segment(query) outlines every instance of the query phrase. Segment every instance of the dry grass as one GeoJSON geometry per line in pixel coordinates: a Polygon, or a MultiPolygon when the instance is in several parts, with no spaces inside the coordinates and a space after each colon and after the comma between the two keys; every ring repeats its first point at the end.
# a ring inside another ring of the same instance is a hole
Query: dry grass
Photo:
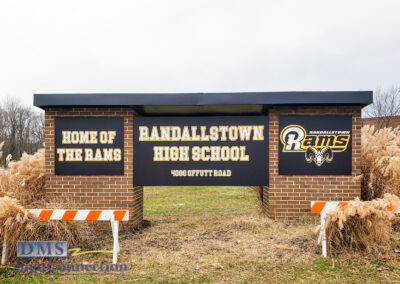
{"type": "Polygon", "coordinates": [[[0,194],[3,196],[9,196],[18,200],[21,205],[26,206],[37,200],[42,199],[44,194],[45,172],[44,149],[40,149],[37,153],[30,155],[24,153],[19,161],[10,161],[5,169],[0,167],[0,194]]]}
{"type": "Polygon", "coordinates": [[[121,254],[121,261],[138,264],[151,262],[166,263],[172,259],[180,263],[196,262],[200,265],[210,264],[207,259],[227,258],[260,261],[276,259],[285,260],[300,260],[315,255],[319,250],[312,233],[315,225],[309,224],[287,224],[283,222],[276,222],[254,213],[243,216],[223,216],[213,215],[193,217],[156,217],[152,217],[151,226],[142,230],[132,238],[127,234],[122,234],[124,248],[121,254]]]}
{"type": "Polygon", "coordinates": [[[383,197],[386,192],[400,196],[400,128],[385,128],[375,131],[374,127],[368,126],[364,126],[362,129],[362,137],[361,166],[362,200],[370,200],[383,197]]]}
{"type": "MultiPolygon", "coordinates": [[[[76,245],[85,246],[88,242],[89,233],[91,232],[91,225],[74,222],[48,221],[39,219],[27,213],[23,208],[70,208],[75,206],[66,200],[45,200],[45,193],[44,189],[45,181],[45,173],[44,150],[39,150],[36,154],[30,155],[24,153],[19,161],[10,161],[11,157],[7,157],[7,164],[5,168],[0,168],[0,201],[0,240],[3,240],[5,235],[7,236],[8,252],[8,257],[13,258],[16,254],[16,242],[24,240],[29,241],[60,240],[68,241],[69,245],[76,245]]],[[[0,144],[0,154],[2,144],[0,144]]]]}
{"type": "Polygon", "coordinates": [[[399,246],[400,235],[393,230],[393,222],[396,218],[395,213],[389,211],[384,208],[390,201],[395,208],[400,208],[400,200],[396,195],[385,194],[384,198],[366,202],[362,202],[358,200],[346,206],[339,208],[327,215],[326,224],[326,230],[328,247],[331,254],[335,255],[339,254],[359,252],[376,255],[386,255],[391,254],[395,256],[395,249],[399,246]]]}
{"type": "Polygon", "coordinates": [[[391,202],[395,204],[400,209],[400,201],[398,197],[400,194],[400,128],[385,128],[375,131],[374,127],[367,125],[362,128],[361,159],[361,175],[357,178],[361,179],[361,193],[362,200],[368,200],[371,202],[362,202],[356,199],[355,204],[339,208],[327,216],[326,228],[327,232],[328,246],[331,254],[336,255],[346,253],[354,254],[354,252],[373,255],[381,255],[394,254],[394,250],[398,245],[400,238],[398,234],[399,228],[399,219],[394,214],[384,209],[384,203],[391,202]]]}
{"type": "MultiPolygon", "coordinates": [[[[260,214],[256,193],[244,187],[222,187],[217,189],[213,187],[187,187],[179,192],[181,206],[175,208],[167,201],[174,200],[177,188],[171,187],[160,188],[156,187],[146,187],[144,191],[145,195],[144,211],[147,225],[140,230],[133,232],[128,228],[123,229],[121,233],[121,251],[119,257],[119,261],[130,264],[143,275],[166,274],[171,277],[193,271],[197,265],[199,271],[221,270],[221,266],[227,271],[238,268],[238,262],[259,263],[266,261],[300,261],[311,258],[320,254],[320,247],[315,240],[313,233],[316,223],[311,221],[294,223],[273,221],[260,214]],[[226,262],[234,261],[233,267],[226,267],[226,262]],[[218,211],[213,205],[213,200],[218,200],[218,211]],[[196,214],[186,209],[186,207],[195,208],[196,214]],[[197,195],[197,199],[192,198],[193,194],[197,195]],[[157,209],[163,205],[164,210],[157,209]],[[241,197],[238,200],[233,196],[241,197]],[[242,204],[241,208],[236,206],[242,204]]],[[[102,249],[111,249],[110,232],[106,232],[102,237],[92,241],[100,244],[102,249]]],[[[90,261],[97,262],[109,260],[110,255],[96,255],[90,261]]],[[[83,256],[76,261],[87,261],[87,257],[83,256]]]]}
{"type": "Polygon", "coordinates": [[[16,256],[16,242],[23,240],[29,241],[46,240],[59,240],[68,241],[69,244],[74,245],[82,242],[82,237],[76,224],[57,221],[40,220],[29,214],[20,206],[16,200],[8,197],[2,197],[0,200],[0,239],[3,240],[5,235],[7,236],[8,252],[9,256],[16,256]]]}
{"type": "MultiPolygon", "coordinates": [[[[177,188],[172,187],[166,188],[146,187],[144,191],[146,226],[137,231],[133,231],[128,227],[123,228],[120,235],[121,251],[118,258],[120,263],[126,263],[134,268],[135,273],[152,276],[157,275],[163,279],[168,279],[196,271],[206,274],[216,271],[221,271],[244,270],[261,265],[266,261],[298,262],[318,256],[321,252],[313,234],[316,223],[310,220],[294,223],[273,221],[260,214],[257,206],[258,202],[256,194],[247,188],[241,187],[222,187],[217,189],[213,187],[187,187],[179,192],[181,206],[173,208],[169,201],[177,196],[177,188]],[[218,200],[219,207],[214,209],[213,200],[218,200]],[[195,208],[196,214],[186,209],[186,207],[195,208]],[[197,199],[192,198],[193,194],[197,195],[197,199]],[[237,208],[238,203],[243,205],[237,208]],[[240,197],[238,200],[232,196],[240,197]],[[163,210],[159,209],[162,205],[163,210]]],[[[112,250],[111,233],[109,229],[92,241],[100,246],[96,249],[112,250]]],[[[110,261],[110,254],[97,254],[90,257],[86,255],[78,256],[74,261],[99,263],[103,261],[110,261]]]]}
{"type": "MultiPolygon", "coordinates": [[[[201,216],[174,215],[164,216],[157,215],[149,216],[149,225],[134,233],[128,228],[123,229],[120,234],[121,250],[118,259],[119,263],[126,263],[131,268],[125,281],[149,282],[182,283],[194,282],[198,283],[209,282],[213,283],[246,282],[264,282],[268,277],[265,272],[272,273],[268,264],[277,263],[284,266],[273,268],[279,270],[288,265],[301,265],[305,261],[312,261],[322,253],[313,233],[316,223],[301,223],[297,224],[273,221],[258,214],[257,209],[253,209],[253,213],[245,213],[241,215],[211,214],[205,213],[201,216]]],[[[86,255],[78,256],[68,262],[98,263],[110,261],[110,254],[98,254],[90,256],[86,255]]],[[[111,234],[109,231],[92,241],[102,245],[98,249],[108,250],[112,249],[111,234]]]]}

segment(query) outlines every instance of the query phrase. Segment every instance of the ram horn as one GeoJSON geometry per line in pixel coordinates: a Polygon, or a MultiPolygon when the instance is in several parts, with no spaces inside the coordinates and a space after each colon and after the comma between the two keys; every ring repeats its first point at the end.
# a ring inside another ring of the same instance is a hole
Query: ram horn
{"type": "Polygon", "coordinates": [[[321,151],[321,153],[325,159],[326,162],[328,163],[332,162],[333,158],[333,152],[331,148],[329,147],[324,147],[321,151]]]}
{"type": "Polygon", "coordinates": [[[306,162],[311,163],[315,158],[318,152],[318,150],[317,149],[313,147],[310,147],[306,150],[305,154],[305,158],[306,162]]]}

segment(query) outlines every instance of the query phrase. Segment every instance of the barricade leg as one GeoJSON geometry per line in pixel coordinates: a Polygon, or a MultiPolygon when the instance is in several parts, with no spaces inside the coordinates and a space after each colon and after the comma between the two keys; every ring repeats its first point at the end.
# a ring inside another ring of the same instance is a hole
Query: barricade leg
{"type": "Polygon", "coordinates": [[[322,253],[323,257],[327,258],[327,250],[326,235],[325,224],[326,214],[323,210],[321,213],[321,221],[320,236],[319,236],[322,246],[322,253]]]}
{"type": "Polygon", "coordinates": [[[119,241],[119,221],[115,221],[113,217],[113,219],[109,221],[111,221],[111,225],[113,237],[113,264],[117,264],[118,258],[118,254],[120,250],[119,241]]]}
{"type": "Polygon", "coordinates": [[[2,254],[1,263],[3,266],[7,261],[7,235],[5,232],[4,237],[2,250],[2,254]]]}

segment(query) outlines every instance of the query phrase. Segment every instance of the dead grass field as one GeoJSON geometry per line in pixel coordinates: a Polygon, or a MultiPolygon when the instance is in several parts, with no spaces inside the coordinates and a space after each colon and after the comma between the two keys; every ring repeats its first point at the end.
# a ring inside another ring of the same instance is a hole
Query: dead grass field
{"type": "MultiPolygon", "coordinates": [[[[320,248],[317,244],[315,233],[316,222],[312,220],[306,220],[293,224],[268,220],[260,214],[256,194],[248,188],[242,187],[150,187],[145,189],[145,217],[148,225],[136,232],[124,227],[120,233],[121,249],[119,256],[119,263],[126,263],[129,269],[124,277],[92,275],[76,276],[58,276],[50,275],[10,277],[10,272],[3,270],[3,277],[0,281],[42,283],[96,283],[132,282],[143,283],[211,283],[320,282],[351,282],[364,283],[387,282],[400,282],[400,261],[396,259],[354,259],[348,258],[341,260],[324,259],[320,257],[320,248]]],[[[65,263],[99,263],[111,260],[111,254],[91,254],[68,258],[65,263]]],[[[93,237],[96,248],[110,250],[112,246],[110,229],[93,237]]]]}

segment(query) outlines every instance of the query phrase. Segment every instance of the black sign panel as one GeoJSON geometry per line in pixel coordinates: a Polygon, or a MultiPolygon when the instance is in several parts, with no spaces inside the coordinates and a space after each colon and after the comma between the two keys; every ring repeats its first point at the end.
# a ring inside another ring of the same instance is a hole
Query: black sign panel
{"type": "Polygon", "coordinates": [[[123,118],[119,117],[55,117],[55,175],[124,175],[124,141],[123,118]]]}
{"type": "Polygon", "coordinates": [[[352,117],[345,115],[315,115],[311,116],[279,116],[279,174],[284,175],[351,175],[352,157],[352,143],[351,141],[352,117]]]}
{"type": "Polygon", "coordinates": [[[134,184],[146,186],[197,185],[268,185],[268,116],[221,116],[219,117],[134,117],[134,184]]]}

